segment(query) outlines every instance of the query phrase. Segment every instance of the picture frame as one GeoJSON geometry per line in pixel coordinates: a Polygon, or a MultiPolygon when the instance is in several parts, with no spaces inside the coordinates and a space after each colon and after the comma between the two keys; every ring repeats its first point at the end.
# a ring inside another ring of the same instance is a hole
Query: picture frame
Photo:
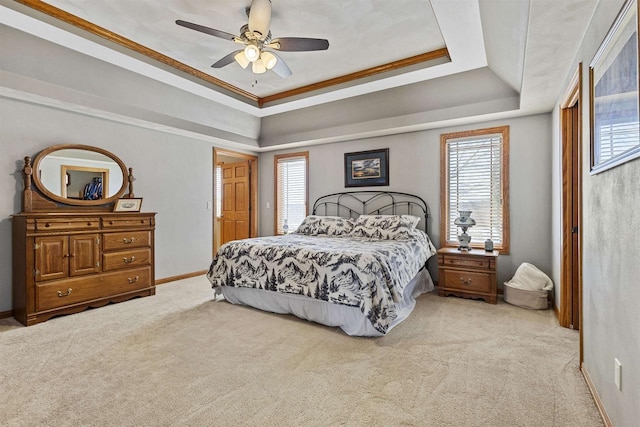
{"type": "Polygon", "coordinates": [[[389,185],[389,148],[349,153],[344,153],[345,187],[387,186],[389,185]]]}
{"type": "Polygon", "coordinates": [[[639,52],[638,35],[638,0],[627,0],[623,6],[596,53],[589,67],[590,101],[590,139],[591,175],[596,174],[622,164],[633,159],[640,157],[640,75],[638,65],[639,52]]]}
{"type": "Polygon", "coordinates": [[[114,207],[113,212],[140,212],[143,198],[121,198],[116,201],[114,207]]]}

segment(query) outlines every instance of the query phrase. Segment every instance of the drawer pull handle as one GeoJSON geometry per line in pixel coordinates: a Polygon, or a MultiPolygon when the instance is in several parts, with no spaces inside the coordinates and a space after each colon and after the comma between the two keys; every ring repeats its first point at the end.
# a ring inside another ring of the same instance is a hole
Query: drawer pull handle
{"type": "Polygon", "coordinates": [[[123,262],[127,264],[132,262],[136,260],[135,256],[131,256],[129,259],[125,257],[123,258],[123,262]]]}
{"type": "Polygon", "coordinates": [[[461,277],[460,276],[460,281],[465,285],[471,285],[472,281],[469,277],[469,279],[465,279],[461,277]]]}
{"type": "Polygon", "coordinates": [[[89,222],[88,221],[87,226],[91,226],[92,224],[93,223],[89,222]]]}
{"type": "Polygon", "coordinates": [[[114,221],[109,221],[109,224],[112,225],[114,224],[114,221]]]}
{"type": "Polygon", "coordinates": [[[52,225],[50,223],[46,223],[45,226],[45,227],[49,227],[52,225]]]}
{"type": "Polygon", "coordinates": [[[134,242],[135,241],[135,237],[133,237],[129,239],[125,238],[123,238],[123,242],[126,244],[130,244],[134,242]]]}
{"type": "Polygon", "coordinates": [[[130,284],[135,283],[139,281],[139,276],[135,276],[135,278],[131,279],[133,278],[128,278],[128,281],[130,284]]]}
{"type": "Polygon", "coordinates": [[[72,288],[68,288],[66,292],[66,293],[61,292],[63,291],[58,290],[57,293],[58,297],[64,297],[69,296],[72,292],[72,288]]]}

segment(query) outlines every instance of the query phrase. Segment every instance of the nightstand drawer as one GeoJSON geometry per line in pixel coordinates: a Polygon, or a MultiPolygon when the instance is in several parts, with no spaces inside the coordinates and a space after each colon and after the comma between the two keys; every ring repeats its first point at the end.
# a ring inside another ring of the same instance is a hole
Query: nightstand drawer
{"type": "Polygon", "coordinates": [[[454,289],[462,291],[472,292],[491,293],[491,277],[489,274],[464,271],[446,270],[445,275],[444,288],[449,289],[454,289]]]}
{"type": "Polygon", "coordinates": [[[490,269],[490,258],[478,257],[473,258],[465,257],[466,258],[452,256],[448,256],[443,259],[442,265],[451,267],[490,269]]]}

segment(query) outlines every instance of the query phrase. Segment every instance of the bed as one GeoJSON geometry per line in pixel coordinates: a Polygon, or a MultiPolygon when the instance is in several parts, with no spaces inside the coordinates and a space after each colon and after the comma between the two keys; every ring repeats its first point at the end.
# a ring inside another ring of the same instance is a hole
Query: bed
{"type": "Polygon", "coordinates": [[[330,194],[316,200],[311,215],[307,217],[296,231],[282,236],[261,237],[234,241],[222,245],[210,266],[207,276],[216,292],[230,303],[246,305],[269,312],[289,314],[328,326],[340,328],[350,336],[383,336],[409,316],[415,305],[417,295],[433,290],[433,283],[426,267],[427,260],[435,254],[435,249],[426,232],[428,223],[428,207],[420,197],[400,192],[360,191],[330,194]]]}

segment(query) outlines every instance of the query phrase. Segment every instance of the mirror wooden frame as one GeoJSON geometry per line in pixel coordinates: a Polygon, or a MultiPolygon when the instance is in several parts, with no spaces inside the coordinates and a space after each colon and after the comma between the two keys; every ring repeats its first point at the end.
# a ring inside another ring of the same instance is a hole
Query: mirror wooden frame
{"type": "Polygon", "coordinates": [[[23,169],[25,182],[23,196],[23,212],[30,212],[39,210],[42,208],[50,208],[55,206],[55,202],[65,205],[80,207],[93,207],[97,208],[112,205],[120,198],[129,198],[134,196],[132,185],[133,177],[131,168],[127,169],[123,161],[112,153],[104,149],[92,146],[77,144],[62,144],[50,146],[36,155],[32,165],[30,157],[25,157],[25,165],[23,169]],[[51,192],[45,187],[40,178],[40,166],[43,159],[48,155],[56,151],[72,149],[92,151],[106,156],[115,162],[122,172],[123,182],[122,186],[116,193],[109,197],[95,200],[82,200],[66,198],[62,197],[51,192]],[[38,191],[34,192],[31,187],[32,181],[38,191]],[[125,195],[128,186],[130,192],[125,195]]]}

